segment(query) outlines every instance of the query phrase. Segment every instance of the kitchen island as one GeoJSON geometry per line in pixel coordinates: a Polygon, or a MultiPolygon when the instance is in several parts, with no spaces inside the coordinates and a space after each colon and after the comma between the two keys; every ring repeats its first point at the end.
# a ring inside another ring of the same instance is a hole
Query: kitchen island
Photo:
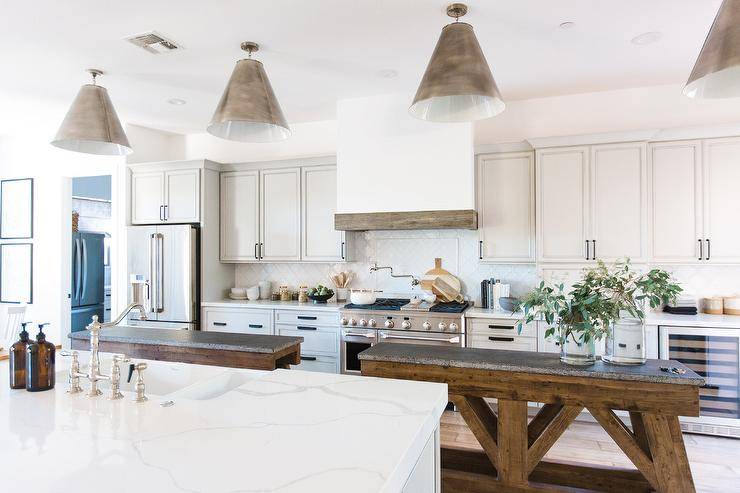
{"type": "MultiPolygon", "coordinates": [[[[298,337],[197,331],[122,326],[101,329],[99,337],[99,347],[102,352],[125,354],[130,357],[155,360],[252,369],[271,370],[278,368],[287,368],[300,363],[300,345],[304,338],[298,337]]],[[[70,333],[72,349],[90,350],[90,334],[89,330],[70,333]]]]}
{"type": "Polygon", "coordinates": [[[448,383],[449,399],[455,403],[463,418],[482,446],[483,452],[455,449],[442,449],[442,481],[445,492],[512,492],[543,491],[542,483],[594,491],[679,493],[695,491],[681,432],[678,416],[699,416],[699,388],[705,380],[676,361],[649,360],[642,366],[615,366],[599,361],[592,366],[576,367],[560,363],[558,355],[528,352],[415,345],[378,344],[360,354],[362,375],[448,383]],[[590,412],[638,469],[623,469],[541,460],[571,423],[584,409],[590,412]],[[528,423],[528,402],[544,403],[535,417],[528,423]],[[617,415],[614,411],[628,411],[631,430],[617,415]],[[663,371],[661,367],[678,367],[681,375],[663,371]],[[497,398],[495,412],[485,398],[497,398]]]}
{"type": "MultiPolygon", "coordinates": [[[[272,372],[150,361],[144,375],[148,402],[132,402],[131,384],[123,384],[124,399],[110,401],[105,383],[102,396],[91,398],[84,393],[68,394],[64,368],[59,368],[55,390],[33,393],[0,386],[0,462],[4,470],[3,491],[114,492],[185,492],[194,493],[247,492],[398,493],[439,493],[439,420],[447,401],[446,385],[277,369],[272,372]],[[30,464],[39,474],[9,474],[13,471],[28,471],[30,464]]],[[[0,381],[8,382],[8,363],[0,363],[0,381]]],[[[110,355],[101,355],[101,367],[110,366],[110,355]]],[[[67,364],[69,359],[57,358],[60,365],[67,364]]]]}

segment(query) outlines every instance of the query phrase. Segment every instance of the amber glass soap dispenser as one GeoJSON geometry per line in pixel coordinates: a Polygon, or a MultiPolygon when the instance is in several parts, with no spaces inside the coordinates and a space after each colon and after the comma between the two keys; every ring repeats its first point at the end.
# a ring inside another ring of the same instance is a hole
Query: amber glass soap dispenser
{"type": "Polygon", "coordinates": [[[26,356],[26,390],[31,392],[49,390],[53,388],[55,384],[55,346],[46,340],[46,336],[43,332],[43,327],[49,324],[39,324],[39,331],[36,341],[28,345],[26,356]]]}
{"type": "Polygon", "coordinates": [[[26,354],[29,343],[29,335],[26,329],[26,325],[31,322],[23,322],[19,338],[9,349],[9,359],[10,389],[24,389],[26,386],[26,354]]]}

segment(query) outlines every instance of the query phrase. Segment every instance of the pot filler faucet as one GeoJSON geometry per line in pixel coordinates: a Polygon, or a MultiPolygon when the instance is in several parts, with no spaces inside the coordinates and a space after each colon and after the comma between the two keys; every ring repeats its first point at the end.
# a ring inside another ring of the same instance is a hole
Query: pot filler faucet
{"type": "Polygon", "coordinates": [[[389,270],[390,276],[393,278],[411,278],[411,285],[416,286],[420,284],[420,280],[412,275],[402,275],[393,273],[393,268],[389,266],[378,266],[376,261],[370,268],[370,272],[372,273],[376,272],[380,270],[389,270]]]}
{"type": "MultiPolygon", "coordinates": [[[[101,329],[118,325],[132,310],[138,309],[140,313],[140,320],[147,320],[146,298],[144,294],[145,289],[149,289],[148,282],[140,280],[132,280],[131,284],[133,301],[127,306],[115,320],[105,323],[100,323],[96,314],[92,318],[92,323],[86,327],[90,332],[90,345],[91,357],[87,374],[80,372],[80,368],[77,351],[62,351],[61,355],[73,357],[69,372],[69,393],[78,393],[84,391],[80,385],[80,378],[87,378],[91,385],[87,396],[92,397],[100,396],[102,392],[98,387],[98,382],[102,380],[110,381],[110,400],[121,399],[123,395],[120,391],[120,382],[121,378],[120,363],[131,362],[130,358],[122,354],[117,354],[113,356],[110,374],[106,375],[100,372],[99,348],[99,334],[101,329]]],[[[146,366],[146,362],[131,366],[137,370],[136,394],[134,400],[139,403],[148,400],[144,394],[144,386],[142,373],[146,366]]],[[[129,381],[132,375],[129,371],[129,381]]]]}

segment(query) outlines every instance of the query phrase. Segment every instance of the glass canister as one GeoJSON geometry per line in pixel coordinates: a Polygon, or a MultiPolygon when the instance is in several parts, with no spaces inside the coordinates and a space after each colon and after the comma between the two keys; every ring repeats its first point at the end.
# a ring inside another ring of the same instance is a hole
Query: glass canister
{"type": "Polygon", "coordinates": [[[291,301],[291,293],[287,285],[281,285],[279,288],[280,297],[280,301],[291,301]]]}
{"type": "Polygon", "coordinates": [[[630,365],[639,365],[646,363],[646,349],[645,344],[646,338],[644,324],[641,320],[636,318],[622,317],[611,325],[607,334],[605,354],[602,358],[603,360],[613,364],[630,365]]]}
{"type": "Polygon", "coordinates": [[[301,303],[305,303],[309,301],[308,294],[307,295],[308,287],[304,285],[300,285],[302,286],[299,286],[298,297],[298,302],[301,303]]]}

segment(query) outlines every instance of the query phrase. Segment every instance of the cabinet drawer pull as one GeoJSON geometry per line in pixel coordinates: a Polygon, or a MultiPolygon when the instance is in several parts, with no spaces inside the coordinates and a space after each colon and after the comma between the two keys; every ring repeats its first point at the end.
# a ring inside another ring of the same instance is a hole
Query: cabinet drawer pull
{"type": "Polygon", "coordinates": [[[488,339],[495,342],[514,342],[515,339],[512,337],[501,337],[490,336],[488,339]]]}
{"type": "Polygon", "coordinates": [[[318,329],[316,327],[304,326],[297,326],[297,329],[299,330],[303,330],[314,331],[318,329]]]}
{"type": "Polygon", "coordinates": [[[479,242],[479,260],[482,260],[483,258],[483,242],[481,239],[479,242]]]}
{"type": "Polygon", "coordinates": [[[263,328],[263,325],[261,324],[249,324],[249,328],[257,328],[255,329],[263,328]]]}
{"type": "Polygon", "coordinates": [[[589,240],[585,240],[585,258],[586,260],[590,260],[589,251],[589,240]]]}
{"type": "Polygon", "coordinates": [[[700,238],[698,241],[699,245],[699,255],[698,260],[703,260],[703,242],[700,238]]]}
{"type": "Polygon", "coordinates": [[[592,260],[596,260],[597,259],[596,248],[596,240],[591,240],[592,242],[592,260]]]}
{"type": "Polygon", "coordinates": [[[299,320],[317,320],[317,317],[315,316],[302,316],[301,315],[297,316],[298,321],[299,320]]]}
{"type": "Polygon", "coordinates": [[[627,344],[623,343],[619,343],[618,346],[620,348],[626,348],[627,346],[627,344]]]}
{"type": "Polygon", "coordinates": [[[341,255],[341,259],[343,260],[347,259],[345,257],[345,241],[341,242],[341,249],[340,251],[341,255]]]}
{"type": "Polygon", "coordinates": [[[498,329],[511,330],[515,328],[515,326],[490,324],[492,325],[488,325],[488,328],[493,329],[498,329]]]}
{"type": "Polygon", "coordinates": [[[255,243],[254,248],[254,255],[255,259],[259,260],[258,249],[258,243],[255,243]]]}
{"type": "Polygon", "coordinates": [[[720,386],[719,385],[711,384],[706,384],[700,387],[701,388],[713,390],[719,390],[720,388],[720,386]]]}
{"type": "Polygon", "coordinates": [[[301,355],[301,360],[304,361],[316,361],[317,359],[317,357],[309,356],[305,356],[301,355]]]}
{"type": "Polygon", "coordinates": [[[227,326],[227,323],[221,322],[213,322],[213,325],[216,326],[227,326]]]}

